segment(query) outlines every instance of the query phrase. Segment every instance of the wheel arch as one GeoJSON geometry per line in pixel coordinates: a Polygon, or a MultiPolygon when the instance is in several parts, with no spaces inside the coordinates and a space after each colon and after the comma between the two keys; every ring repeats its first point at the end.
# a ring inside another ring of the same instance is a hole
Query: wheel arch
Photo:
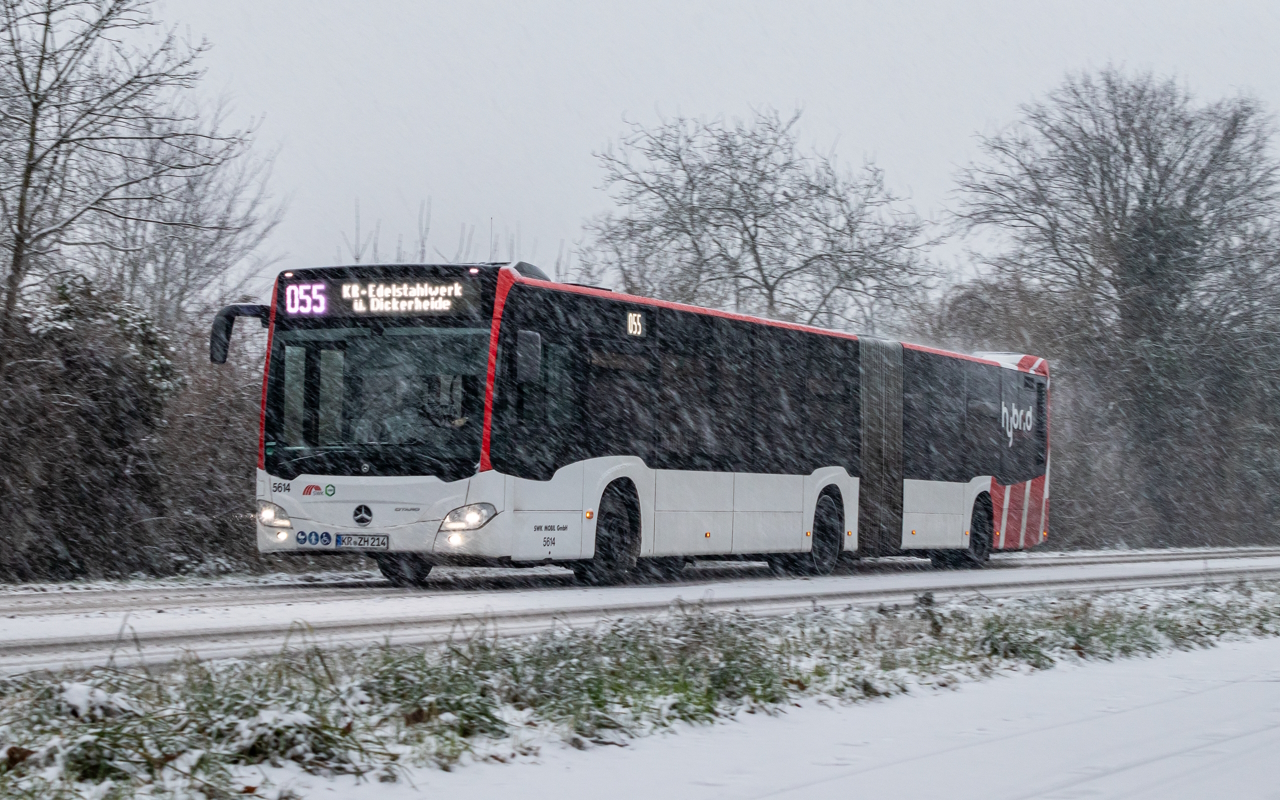
{"type": "Polygon", "coordinates": [[[594,459],[585,463],[582,508],[592,512],[592,519],[583,519],[582,549],[581,558],[588,559],[594,557],[596,546],[596,517],[605,494],[612,486],[619,485],[627,489],[628,502],[635,502],[634,513],[638,514],[640,533],[640,556],[652,553],[654,536],[654,473],[639,458],[609,458],[605,459],[594,459]]]}
{"type": "Polygon", "coordinates": [[[994,531],[995,515],[994,501],[990,492],[985,490],[979,492],[974,498],[970,508],[969,518],[965,522],[967,531],[972,535],[973,520],[976,513],[980,511],[985,514],[988,527],[987,535],[992,535],[994,531]]]}
{"type": "Polygon", "coordinates": [[[845,547],[845,539],[853,537],[846,536],[845,531],[852,528],[846,528],[848,520],[843,494],[840,486],[835,483],[829,483],[822,487],[815,498],[812,513],[813,517],[807,530],[813,531],[813,536],[817,536],[816,521],[817,506],[825,496],[833,500],[840,517],[840,521],[836,533],[841,544],[839,549],[843,551],[845,547]]]}
{"type": "MultiPolygon", "coordinates": [[[[824,494],[833,494],[841,510],[845,531],[852,531],[854,535],[846,535],[842,532],[842,551],[852,551],[857,549],[856,523],[858,519],[859,481],[857,477],[852,476],[842,467],[830,467],[817,470],[805,479],[803,521],[804,531],[812,531],[817,503],[824,494]]],[[[806,536],[806,551],[812,544],[806,536]]]]}

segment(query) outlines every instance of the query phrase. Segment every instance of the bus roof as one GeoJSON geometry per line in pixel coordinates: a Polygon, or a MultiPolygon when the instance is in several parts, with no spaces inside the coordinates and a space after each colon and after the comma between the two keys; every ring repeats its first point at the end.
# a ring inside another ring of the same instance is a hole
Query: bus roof
{"type": "MultiPolygon", "coordinates": [[[[814,326],[771,319],[629,294],[582,284],[556,282],[535,265],[522,261],[478,262],[459,263],[395,264],[362,264],[308,268],[299,271],[316,271],[341,270],[347,273],[351,270],[424,267],[470,267],[498,270],[502,274],[508,274],[514,282],[559,291],[695,313],[746,322],[801,331],[856,341],[859,335],[814,326]]],[[[961,353],[914,343],[902,342],[904,348],[955,358],[1025,371],[1048,375],[1048,365],[1046,359],[1028,354],[997,352],[961,353]]],[[[292,271],[280,273],[285,277],[291,276],[292,271]]]]}

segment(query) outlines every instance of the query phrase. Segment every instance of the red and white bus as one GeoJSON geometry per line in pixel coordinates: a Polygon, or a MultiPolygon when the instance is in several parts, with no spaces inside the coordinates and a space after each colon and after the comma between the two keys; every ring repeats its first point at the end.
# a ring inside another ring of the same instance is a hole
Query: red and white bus
{"type": "Polygon", "coordinates": [[[588,582],[614,581],[645,566],[666,571],[698,558],[766,560],[780,571],[828,574],[840,557],[918,554],[943,565],[981,565],[992,551],[1030,548],[1048,536],[1048,364],[1021,353],[968,355],[553,282],[531,264],[335,266],[280,274],[269,306],[239,305],[222,309],[214,323],[210,357],[223,363],[235,316],[258,316],[269,329],[257,481],[257,540],[261,553],[367,552],[396,585],[418,585],[434,565],[564,565],[588,582]]]}

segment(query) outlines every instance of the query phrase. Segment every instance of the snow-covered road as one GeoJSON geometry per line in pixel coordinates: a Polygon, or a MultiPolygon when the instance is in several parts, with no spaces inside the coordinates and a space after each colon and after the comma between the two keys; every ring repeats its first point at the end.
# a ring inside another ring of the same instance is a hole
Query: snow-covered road
{"type": "Polygon", "coordinates": [[[319,645],[437,641],[450,636],[459,621],[473,625],[484,620],[504,634],[526,633],[562,622],[591,624],[603,617],[664,612],[673,602],[704,603],[713,607],[750,608],[757,613],[781,613],[817,603],[829,605],[893,603],[911,599],[916,592],[931,591],[940,598],[965,594],[1014,595],[1034,592],[1178,585],[1280,576],[1280,554],[1186,559],[1074,561],[975,571],[869,570],[807,580],[730,577],[646,585],[588,588],[557,583],[546,589],[493,591],[434,589],[415,593],[376,585],[338,590],[308,588],[278,592],[242,588],[232,595],[215,589],[100,593],[97,600],[73,593],[35,597],[4,595],[0,621],[0,671],[12,672],[69,665],[170,661],[189,651],[205,658],[272,652],[304,635],[319,645]]]}
{"type": "Polygon", "coordinates": [[[351,782],[272,771],[306,798],[402,800],[425,797],[478,800],[608,797],[612,800],[771,798],[806,800],[865,798],[946,798],[950,800],[1022,800],[1026,798],[1131,798],[1135,800],[1248,800],[1280,797],[1280,639],[1229,643],[1215,649],[1056,669],[851,706],[805,705],[776,717],[742,715],[730,722],[635,740],[626,747],[595,747],[583,753],[561,744],[545,745],[537,757],[515,764],[469,764],[450,773],[422,768],[411,773],[413,785],[351,782]]]}

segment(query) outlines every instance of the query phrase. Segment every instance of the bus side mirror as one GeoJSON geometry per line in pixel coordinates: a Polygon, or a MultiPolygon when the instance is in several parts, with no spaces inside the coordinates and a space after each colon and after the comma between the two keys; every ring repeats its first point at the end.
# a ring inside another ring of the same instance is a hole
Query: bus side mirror
{"type": "Polygon", "coordinates": [[[517,334],[516,363],[516,383],[538,382],[541,374],[542,344],[540,333],[530,331],[520,330],[517,334]]]}
{"type": "Polygon", "coordinates": [[[233,304],[225,307],[218,312],[213,322],[210,343],[210,358],[212,363],[221,364],[226,362],[230,337],[233,329],[235,318],[242,316],[260,318],[263,327],[268,327],[270,307],[266,305],[250,304],[233,304]]]}

